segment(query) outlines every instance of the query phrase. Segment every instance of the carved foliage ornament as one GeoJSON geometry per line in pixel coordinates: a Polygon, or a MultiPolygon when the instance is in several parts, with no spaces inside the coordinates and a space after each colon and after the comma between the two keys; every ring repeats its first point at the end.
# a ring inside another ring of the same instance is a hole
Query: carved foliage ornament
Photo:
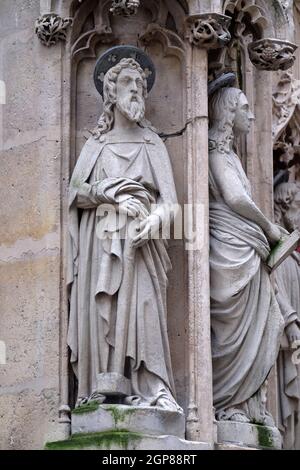
{"type": "Polygon", "coordinates": [[[227,16],[215,13],[208,13],[206,14],[193,15],[187,18],[186,23],[186,27],[187,37],[193,45],[203,48],[210,49],[216,49],[224,46],[229,43],[231,36],[228,27],[232,18],[227,16]]]}
{"type": "Polygon", "coordinates": [[[129,16],[136,14],[140,5],[140,0],[112,0],[112,5],[110,10],[114,15],[129,16]]]}
{"type": "Polygon", "coordinates": [[[295,57],[294,53],[297,48],[296,45],[288,41],[270,38],[264,38],[249,44],[248,49],[250,60],[258,69],[275,71],[280,70],[286,70],[292,66],[295,61],[295,57]]]}
{"type": "Polygon", "coordinates": [[[67,29],[72,23],[72,19],[70,18],[63,19],[58,15],[54,13],[51,13],[40,16],[36,21],[35,26],[35,31],[38,37],[43,44],[48,47],[55,44],[60,40],[65,40],[67,35],[67,29]]]}

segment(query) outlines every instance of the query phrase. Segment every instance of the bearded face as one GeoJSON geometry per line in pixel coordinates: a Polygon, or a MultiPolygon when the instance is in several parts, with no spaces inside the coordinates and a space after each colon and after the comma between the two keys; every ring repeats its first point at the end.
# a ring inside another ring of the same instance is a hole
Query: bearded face
{"type": "Polygon", "coordinates": [[[136,96],[136,97],[127,95],[121,98],[117,99],[116,106],[119,111],[129,120],[133,122],[140,122],[144,118],[145,110],[145,104],[143,98],[136,96]]]}
{"type": "Polygon", "coordinates": [[[123,69],[120,73],[118,77],[116,86],[117,90],[116,105],[117,109],[129,120],[132,122],[140,122],[144,118],[145,110],[145,104],[143,96],[143,85],[144,87],[143,79],[137,70],[129,69],[123,69]]]}

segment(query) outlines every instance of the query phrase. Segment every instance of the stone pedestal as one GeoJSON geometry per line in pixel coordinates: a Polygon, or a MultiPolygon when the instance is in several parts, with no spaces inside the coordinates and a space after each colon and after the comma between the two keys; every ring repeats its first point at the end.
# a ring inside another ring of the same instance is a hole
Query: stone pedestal
{"type": "Polygon", "coordinates": [[[185,417],[183,413],[174,412],[154,407],[137,407],[122,405],[99,404],[95,400],[74,410],[72,414],[72,435],[70,439],[46,444],[46,449],[53,450],[72,450],[81,449],[97,450],[102,449],[119,450],[209,450],[213,447],[209,443],[185,440],[185,417]]]}
{"type": "Polygon", "coordinates": [[[126,450],[132,451],[141,450],[174,450],[185,451],[212,450],[211,446],[207,443],[184,440],[174,436],[154,436],[143,434],[124,432],[115,432],[94,433],[74,436],[70,439],[65,441],[53,442],[46,444],[45,449],[48,450],[109,450],[113,451],[126,450]]]}
{"type": "Polygon", "coordinates": [[[124,430],[136,433],[144,433],[157,436],[164,435],[172,435],[184,439],[185,435],[185,418],[183,413],[174,412],[165,410],[155,407],[138,407],[122,405],[112,405],[110,404],[100,405],[95,402],[90,402],[89,404],[81,406],[73,411],[72,416],[72,435],[78,434],[124,430]]]}
{"type": "Polygon", "coordinates": [[[282,439],[279,430],[274,427],[252,424],[227,421],[220,421],[218,424],[217,440],[219,449],[229,448],[242,449],[248,448],[257,449],[282,449],[282,439]]]}

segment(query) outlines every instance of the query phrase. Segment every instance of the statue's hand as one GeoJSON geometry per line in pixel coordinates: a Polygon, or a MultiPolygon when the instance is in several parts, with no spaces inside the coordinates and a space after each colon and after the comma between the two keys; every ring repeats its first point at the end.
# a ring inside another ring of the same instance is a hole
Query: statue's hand
{"type": "Polygon", "coordinates": [[[132,240],[132,245],[134,248],[138,248],[144,244],[158,233],[160,228],[160,218],[157,214],[152,214],[145,219],[141,221],[139,228],[139,232],[132,240]]]}
{"type": "Polygon", "coordinates": [[[290,347],[293,347],[293,344],[299,344],[300,338],[300,329],[298,323],[295,321],[294,321],[288,325],[285,329],[285,332],[287,336],[289,343],[290,347]]]}
{"type": "Polygon", "coordinates": [[[277,225],[277,226],[281,232],[281,238],[285,238],[291,234],[283,227],[279,225],[277,225]]]}
{"type": "Polygon", "coordinates": [[[270,223],[268,228],[266,231],[266,235],[271,244],[274,244],[278,242],[282,237],[282,233],[278,225],[271,223],[270,223]]]}
{"type": "Polygon", "coordinates": [[[121,214],[122,214],[135,218],[139,218],[142,220],[149,216],[149,213],[146,208],[144,204],[137,199],[133,197],[120,202],[117,206],[117,211],[121,214]]]}

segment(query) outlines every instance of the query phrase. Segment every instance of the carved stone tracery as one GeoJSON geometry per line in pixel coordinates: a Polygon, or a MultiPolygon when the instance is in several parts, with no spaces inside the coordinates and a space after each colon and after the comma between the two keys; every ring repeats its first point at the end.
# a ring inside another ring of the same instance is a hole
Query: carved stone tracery
{"type": "Polygon", "coordinates": [[[74,12],[74,23],[71,36],[71,48],[72,56],[78,61],[85,57],[96,57],[96,47],[99,42],[106,44],[112,43],[115,38],[111,27],[109,11],[111,4],[111,0],[105,0],[95,6],[95,1],[88,0],[77,8],[74,12]]]}
{"type": "Polygon", "coordinates": [[[165,56],[170,54],[182,58],[185,51],[185,47],[184,43],[177,34],[167,29],[160,26],[155,23],[148,24],[148,26],[144,34],[140,35],[139,42],[141,46],[147,46],[153,41],[157,40],[162,45],[165,56]]]}
{"type": "MultiPolygon", "coordinates": [[[[289,22],[282,4],[278,1],[274,1],[268,10],[268,3],[255,0],[226,0],[224,4],[223,10],[225,14],[232,16],[232,28],[230,29],[233,39],[228,48],[242,49],[244,55],[249,53],[249,57],[254,66],[261,70],[285,70],[293,65],[295,58],[293,54],[296,48],[291,42],[276,38],[281,37],[286,39],[288,35],[284,29],[289,22]]],[[[228,55],[235,55],[228,52],[228,55]]]]}
{"type": "Polygon", "coordinates": [[[256,0],[227,0],[224,4],[224,13],[233,17],[233,33],[235,37],[239,37],[251,34],[253,38],[252,40],[256,40],[263,37],[264,30],[269,29],[270,25],[265,13],[261,7],[256,4],[256,0]]]}
{"type": "Polygon", "coordinates": [[[186,19],[186,35],[192,45],[207,49],[215,49],[223,47],[230,42],[231,36],[228,29],[231,19],[227,16],[215,13],[204,13],[206,14],[192,15],[186,19]]]}

